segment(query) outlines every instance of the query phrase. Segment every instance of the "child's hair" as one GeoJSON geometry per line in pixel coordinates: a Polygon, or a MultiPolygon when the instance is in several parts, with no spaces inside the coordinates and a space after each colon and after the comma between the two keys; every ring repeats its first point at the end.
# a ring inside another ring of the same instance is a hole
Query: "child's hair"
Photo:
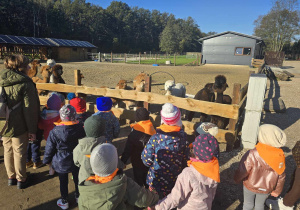
{"type": "Polygon", "coordinates": [[[74,107],[68,104],[66,105],[64,105],[59,111],[60,115],[60,119],[63,121],[75,121],[76,119],[76,111],[74,107]]]}
{"type": "Polygon", "coordinates": [[[11,69],[22,71],[24,69],[26,69],[30,62],[28,58],[28,57],[22,55],[16,54],[15,55],[11,55],[6,57],[4,62],[5,68],[13,70],[11,69]]]}

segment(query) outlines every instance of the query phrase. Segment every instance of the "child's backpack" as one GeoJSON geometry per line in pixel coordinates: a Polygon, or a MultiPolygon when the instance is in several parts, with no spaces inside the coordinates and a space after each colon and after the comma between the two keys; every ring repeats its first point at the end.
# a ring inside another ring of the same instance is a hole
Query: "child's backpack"
{"type": "Polygon", "coordinates": [[[17,103],[15,106],[10,109],[9,108],[7,104],[7,96],[4,87],[0,87],[0,119],[5,119],[5,124],[1,130],[0,134],[0,138],[1,137],[8,124],[8,121],[10,112],[17,108],[21,103],[22,102],[17,103]]]}

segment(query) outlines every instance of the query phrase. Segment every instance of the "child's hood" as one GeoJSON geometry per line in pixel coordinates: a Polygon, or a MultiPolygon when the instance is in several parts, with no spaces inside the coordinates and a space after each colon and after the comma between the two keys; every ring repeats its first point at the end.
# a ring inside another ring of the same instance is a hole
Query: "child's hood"
{"type": "Polygon", "coordinates": [[[87,137],[80,139],[79,140],[78,146],[80,147],[80,152],[84,155],[90,155],[94,147],[95,147],[99,144],[105,143],[106,141],[106,140],[105,136],[102,136],[98,138],[88,137],[87,137]]]}

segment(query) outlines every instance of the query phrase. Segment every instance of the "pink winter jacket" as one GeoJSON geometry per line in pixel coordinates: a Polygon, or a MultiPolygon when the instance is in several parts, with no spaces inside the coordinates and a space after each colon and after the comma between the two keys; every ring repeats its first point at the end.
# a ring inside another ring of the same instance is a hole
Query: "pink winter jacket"
{"type": "Polygon", "coordinates": [[[168,210],[177,207],[177,209],[188,210],[204,210],[211,209],[213,200],[215,195],[218,183],[212,179],[205,176],[201,174],[192,166],[186,167],[178,177],[174,186],[171,192],[167,197],[160,201],[155,207],[155,209],[164,210],[168,210]]]}

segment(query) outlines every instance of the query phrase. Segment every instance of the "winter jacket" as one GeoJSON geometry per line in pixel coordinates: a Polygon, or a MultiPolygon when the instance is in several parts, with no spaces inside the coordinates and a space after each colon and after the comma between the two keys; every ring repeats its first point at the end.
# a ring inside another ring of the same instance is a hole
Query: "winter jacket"
{"type": "Polygon", "coordinates": [[[249,190],[255,193],[269,194],[272,193],[279,195],[283,188],[285,180],[285,172],[279,175],[260,157],[258,152],[255,148],[251,150],[247,151],[240,161],[239,167],[235,174],[234,179],[236,183],[243,181],[244,186],[249,190]]]}
{"type": "Polygon", "coordinates": [[[216,192],[217,187],[217,183],[216,181],[201,174],[192,166],[186,167],[178,177],[176,181],[175,185],[170,194],[165,198],[158,203],[155,207],[155,209],[160,210],[167,210],[175,208],[185,210],[204,210],[211,209],[213,200],[216,192]]]}
{"type": "MultiPolygon", "coordinates": [[[[125,202],[139,207],[143,207],[152,206],[156,204],[158,200],[158,195],[136,184],[133,180],[122,173],[122,170],[119,171],[112,181],[102,184],[95,184],[79,185],[79,190],[80,194],[78,206],[81,210],[85,209],[118,210],[126,210],[126,206],[125,202]]],[[[90,182],[89,180],[85,182],[90,182]]]]}
{"type": "Polygon", "coordinates": [[[93,172],[91,168],[90,162],[90,158],[89,158],[85,155],[90,155],[94,147],[101,143],[105,143],[106,141],[105,137],[103,136],[99,138],[87,137],[84,138],[79,140],[78,144],[73,151],[73,156],[74,164],[81,169],[79,169],[79,184],[85,181],[93,172]]]}
{"type": "MultiPolygon", "coordinates": [[[[5,69],[0,72],[0,86],[4,87],[7,97],[7,104],[10,109],[20,102],[22,103],[11,112],[9,117],[8,126],[3,133],[3,137],[15,137],[23,134],[26,132],[32,133],[36,133],[38,125],[39,109],[39,99],[35,85],[29,77],[22,73],[14,70],[5,69]]],[[[5,125],[5,121],[1,119],[0,124],[0,129],[5,125]]]]}
{"type": "Polygon", "coordinates": [[[60,119],[59,111],[55,110],[49,110],[45,108],[42,112],[39,119],[38,126],[39,129],[43,130],[44,139],[47,140],[50,132],[55,126],[54,123],[55,122],[59,121],[60,119]]]}
{"type": "Polygon", "coordinates": [[[47,141],[44,155],[43,164],[49,164],[52,160],[52,166],[55,171],[59,173],[68,173],[74,171],[75,167],[73,160],[73,151],[75,147],[76,147],[78,143],[78,139],[85,137],[85,132],[81,123],[72,125],[63,125],[55,126],[50,132],[47,141]]]}
{"type": "Polygon", "coordinates": [[[119,121],[114,115],[112,112],[101,112],[99,111],[92,115],[99,115],[104,118],[106,122],[105,123],[105,135],[108,142],[112,142],[113,138],[117,138],[120,132],[120,126],[119,121]]]}
{"type": "Polygon", "coordinates": [[[141,159],[141,154],[143,151],[151,136],[140,131],[138,131],[134,129],[131,130],[133,131],[129,134],[124,151],[122,155],[121,161],[126,164],[127,161],[130,157],[131,159],[132,167],[146,170],[149,168],[148,167],[144,165],[141,159]]]}
{"type": "Polygon", "coordinates": [[[150,167],[147,177],[146,183],[150,186],[154,188],[159,194],[163,193],[165,195],[169,194],[174,186],[177,176],[181,173],[183,169],[186,165],[188,159],[189,151],[187,139],[187,135],[182,129],[178,132],[165,132],[159,129],[156,130],[157,133],[150,138],[145,148],[142,153],[141,157],[143,162],[146,166],[150,167]]]}
{"type": "Polygon", "coordinates": [[[90,112],[83,112],[85,113],[77,114],[76,115],[76,121],[77,119],[80,123],[84,123],[86,119],[92,115],[92,113],[90,112]]]}

